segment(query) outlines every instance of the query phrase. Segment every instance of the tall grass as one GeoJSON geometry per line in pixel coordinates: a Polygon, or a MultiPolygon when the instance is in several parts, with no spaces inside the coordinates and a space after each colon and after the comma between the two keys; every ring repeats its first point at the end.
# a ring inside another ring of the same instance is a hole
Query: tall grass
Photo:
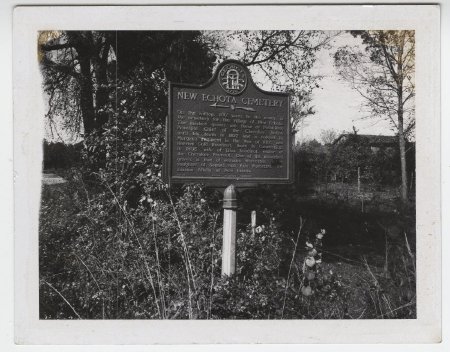
{"type": "Polygon", "coordinates": [[[332,250],[316,242],[318,234],[305,228],[302,217],[298,230],[289,232],[282,231],[269,212],[261,218],[271,219],[253,232],[250,224],[238,228],[236,274],[230,278],[223,278],[220,273],[221,247],[221,209],[210,204],[214,203],[199,186],[186,187],[174,193],[161,184],[159,192],[146,192],[137,207],[129,207],[124,190],[105,179],[99,178],[97,183],[88,185],[80,177],[66,184],[44,189],[40,226],[40,317],[46,319],[275,319],[415,318],[415,257],[405,235],[403,243],[386,243],[382,267],[375,265],[368,257],[361,260],[347,259],[342,254],[334,254],[347,265],[343,268],[328,259],[332,250]],[[322,250],[325,256],[323,263],[319,266],[322,250]]]}
{"type": "Polygon", "coordinates": [[[389,319],[398,318],[416,318],[416,272],[415,255],[413,254],[405,233],[403,243],[396,243],[389,246],[386,239],[385,264],[381,273],[375,274],[365,258],[364,259],[364,264],[371,281],[369,288],[366,291],[369,298],[370,308],[375,318],[389,319]]]}

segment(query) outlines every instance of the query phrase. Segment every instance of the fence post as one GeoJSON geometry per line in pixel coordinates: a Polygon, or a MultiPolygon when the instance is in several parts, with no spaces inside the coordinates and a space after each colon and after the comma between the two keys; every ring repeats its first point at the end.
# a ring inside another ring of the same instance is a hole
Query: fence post
{"type": "Polygon", "coordinates": [[[360,173],[360,167],[358,167],[358,181],[357,179],[358,185],[358,193],[360,193],[361,189],[360,173]]]}

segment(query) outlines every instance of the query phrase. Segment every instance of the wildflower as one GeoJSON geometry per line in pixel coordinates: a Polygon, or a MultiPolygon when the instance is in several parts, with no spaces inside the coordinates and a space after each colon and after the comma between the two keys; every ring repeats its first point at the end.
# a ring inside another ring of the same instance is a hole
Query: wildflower
{"type": "Polygon", "coordinates": [[[314,249],[311,249],[308,253],[309,256],[314,257],[316,254],[317,256],[317,250],[313,248],[314,249]]]}
{"type": "Polygon", "coordinates": [[[315,262],[315,259],[312,257],[307,257],[305,260],[305,264],[309,267],[310,267],[314,266],[315,262]]]}
{"type": "Polygon", "coordinates": [[[311,271],[309,271],[306,276],[308,280],[313,280],[315,277],[315,273],[311,271]]]}
{"type": "Polygon", "coordinates": [[[326,230],[325,229],[321,229],[320,232],[315,236],[319,239],[322,239],[325,234],[326,234],[326,230]]]}
{"type": "Polygon", "coordinates": [[[257,231],[255,232],[259,234],[262,233],[263,229],[261,226],[257,226],[259,227],[256,227],[255,231],[257,231]]]}
{"type": "Polygon", "coordinates": [[[312,294],[312,290],[310,286],[303,286],[301,290],[303,295],[306,296],[310,296],[312,294]]]}
{"type": "Polygon", "coordinates": [[[202,203],[205,203],[206,201],[206,200],[202,198],[203,199],[200,199],[201,204],[202,203]]]}

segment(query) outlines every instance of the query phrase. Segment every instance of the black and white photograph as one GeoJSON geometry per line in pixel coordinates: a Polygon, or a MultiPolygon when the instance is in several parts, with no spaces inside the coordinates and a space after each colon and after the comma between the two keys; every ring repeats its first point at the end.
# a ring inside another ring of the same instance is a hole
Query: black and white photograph
{"type": "MultiPolygon", "coordinates": [[[[32,268],[28,281],[37,287],[16,291],[19,302],[24,302],[42,327],[81,321],[153,322],[178,321],[181,325],[196,321],[241,322],[257,329],[259,322],[310,322],[316,324],[348,321],[380,324],[416,324],[427,309],[433,318],[439,303],[430,299],[426,306],[418,297],[426,291],[438,298],[439,283],[436,268],[439,238],[434,212],[428,212],[436,202],[433,175],[423,176],[435,166],[435,145],[427,142],[436,130],[436,110],[424,104],[426,88],[437,86],[432,72],[425,86],[423,63],[430,50],[423,43],[423,28],[405,24],[394,26],[381,22],[315,26],[292,22],[285,26],[262,22],[252,26],[192,25],[202,9],[190,8],[193,15],[183,27],[157,25],[113,28],[109,25],[65,26],[59,21],[41,26],[34,33],[33,58],[28,58],[33,71],[33,113],[35,137],[19,131],[28,127],[16,124],[20,154],[32,147],[40,150],[27,165],[39,173],[25,181],[19,181],[36,191],[27,201],[22,189],[18,204],[31,204],[20,210],[33,216],[36,232],[24,251],[34,255],[22,260],[17,269],[32,268]],[[420,252],[425,240],[428,252],[420,252]]],[[[252,9],[227,7],[228,15],[252,9]]],[[[25,225],[16,219],[17,232],[26,234],[25,225]]],[[[16,253],[27,238],[23,234],[16,243],[16,253]]],[[[221,7],[206,9],[218,18],[221,7]]],[[[440,13],[431,7],[429,19],[440,13]]],[[[177,6],[163,11],[176,13],[177,6]]]]}
{"type": "Polygon", "coordinates": [[[40,319],[374,319],[393,318],[412,319],[416,317],[415,226],[415,31],[356,30],[352,31],[71,31],[51,30],[38,33],[39,63],[43,78],[43,97],[47,104],[42,183],[39,236],[40,319]]]}

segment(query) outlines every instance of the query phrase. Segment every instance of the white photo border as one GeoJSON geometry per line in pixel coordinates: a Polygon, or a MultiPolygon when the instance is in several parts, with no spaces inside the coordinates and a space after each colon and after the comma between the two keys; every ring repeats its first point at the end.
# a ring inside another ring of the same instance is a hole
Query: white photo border
{"type": "Polygon", "coordinates": [[[438,5],[329,5],[193,6],[66,6],[16,7],[14,11],[13,46],[14,141],[15,205],[15,341],[19,344],[146,344],[240,343],[425,343],[441,341],[441,271],[440,114],[440,10],[438,5]],[[38,233],[41,179],[44,104],[37,58],[37,33],[41,30],[221,30],[244,29],[283,29],[334,30],[357,29],[414,29],[416,34],[416,167],[417,171],[416,208],[417,270],[417,320],[306,320],[269,321],[257,320],[170,321],[154,320],[39,320],[38,233]]]}

